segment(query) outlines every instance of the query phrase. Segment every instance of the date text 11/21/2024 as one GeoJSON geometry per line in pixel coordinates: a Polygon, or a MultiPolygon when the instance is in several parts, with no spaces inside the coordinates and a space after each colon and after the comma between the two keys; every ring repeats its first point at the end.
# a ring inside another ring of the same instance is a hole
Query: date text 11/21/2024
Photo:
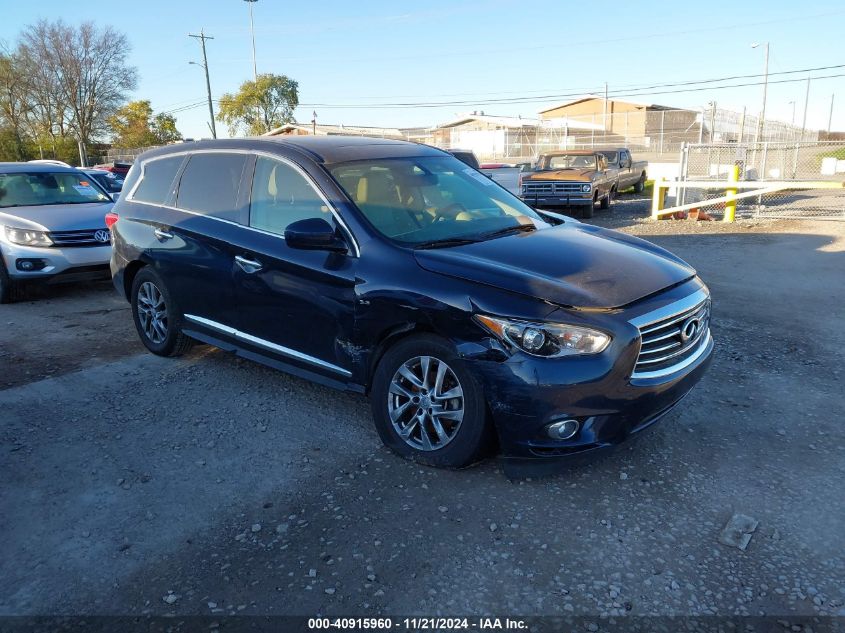
{"type": "Polygon", "coordinates": [[[522,619],[501,618],[493,617],[471,618],[421,617],[413,617],[394,621],[390,618],[308,618],[308,630],[329,630],[333,629],[346,630],[390,630],[396,628],[413,631],[428,630],[438,631],[443,630],[522,630],[527,629],[527,625],[522,619]]]}

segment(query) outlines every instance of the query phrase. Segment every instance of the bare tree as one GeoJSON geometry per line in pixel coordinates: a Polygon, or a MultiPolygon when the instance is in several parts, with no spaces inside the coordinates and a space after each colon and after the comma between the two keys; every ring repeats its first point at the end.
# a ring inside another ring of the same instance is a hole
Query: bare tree
{"type": "Polygon", "coordinates": [[[28,112],[26,75],[22,70],[22,65],[18,56],[13,53],[0,51],[0,124],[11,132],[16,160],[24,160],[24,141],[28,112]]]}
{"type": "Polygon", "coordinates": [[[137,70],[126,61],[130,48],[127,37],[108,26],[99,28],[93,22],[86,22],[76,27],[67,25],[60,20],[53,22],[42,20],[22,32],[19,50],[28,67],[35,70],[30,77],[32,86],[30,98],[42,120],[42,129],[66,126],[82,143],[86,144],[108,133],[108,119],[126,99],[127,93],[135,88],[137,81],[137,70]]]}

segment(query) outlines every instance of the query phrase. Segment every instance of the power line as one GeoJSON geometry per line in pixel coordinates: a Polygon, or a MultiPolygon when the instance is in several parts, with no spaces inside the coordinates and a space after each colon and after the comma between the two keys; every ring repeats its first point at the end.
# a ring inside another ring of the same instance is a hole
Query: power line
{"type": "MultiPolygon", "coordinates": [[[[564,98],[585,96],[580,92],[547,94],[534,97],[521,97],[479,100],[463,100],[428,102],[405,102],[361,104],[302,103],[298,105],[308,107],[351,108],[378,108],[439,107],[461,105],[481,105],[504,104],[533,103],[564,98]]],[[[664,91],[651,91],[655,88],[689,86],[716,83],[738,79],[761,77],[762,73],[753,75],[738,75],[712,79],[668,83],[608,92],[609,98],[615,97],[693,92],[759,85],[764,82],[753,82],[720,86],[710,86],[664,91]]],[[[834,65],[770,73],[768,76],[801,73],[841,68],[845,68],[845,64],[834,65]]],[[[789,83],[800,80],[787,80],[769,81],[769,83],[789,83]]],[[[819,79],[837,77],[843,75],[829,75],[818,77],[819,79]]]]}

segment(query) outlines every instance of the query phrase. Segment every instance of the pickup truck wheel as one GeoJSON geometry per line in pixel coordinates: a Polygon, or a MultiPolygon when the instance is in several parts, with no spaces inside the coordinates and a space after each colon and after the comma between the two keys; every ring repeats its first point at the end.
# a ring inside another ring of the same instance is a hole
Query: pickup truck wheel
{"type": "Polygon", "coordinates": [[[634,189],[635,193],[641,193],[644,191],[646,179],[646,175],[643,171],[638,181],[634,185],[634,189]]]}
{"type": "Polygon", "coordinates": [[[585,205],[581,211],[581,217],[585,219],[593,218],[594,213],[595,205],[597,201],[597,194],[595,194],[591,205],[585,205]]]}
{"type": "Polygon", "coordinates": [[[607,193],[604,198],[603,197],[600,204],[600,208],[604,210],[609,209],[611,205],[613,197],[615,193],[615,189],[611,188],[607,193]]]}

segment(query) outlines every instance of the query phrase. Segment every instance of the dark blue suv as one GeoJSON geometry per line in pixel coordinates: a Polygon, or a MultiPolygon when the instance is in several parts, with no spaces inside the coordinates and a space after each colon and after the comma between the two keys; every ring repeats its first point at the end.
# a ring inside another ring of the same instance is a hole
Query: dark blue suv
{"type": "Polygon", "coordinates": [[[690,267],[671,253],[640,239],[533,209],[482,174],[443,151],[414,143],[353,137],[284,137],[188,143],[150,151],[136,160],[113,212],[107,218],[114,244],[111,267],[116,288],[129,301],[140,338],[152,353],[174,356],[198,340],[317,382],[370,395],[375,426],[384,442],[401,455],[432,465],[454,467],[467,465],[498,446],[510,466],[543,462],[615,445],[658,420],[686,395],[703,375],[712,350],[709,292],[690,267]]]}

